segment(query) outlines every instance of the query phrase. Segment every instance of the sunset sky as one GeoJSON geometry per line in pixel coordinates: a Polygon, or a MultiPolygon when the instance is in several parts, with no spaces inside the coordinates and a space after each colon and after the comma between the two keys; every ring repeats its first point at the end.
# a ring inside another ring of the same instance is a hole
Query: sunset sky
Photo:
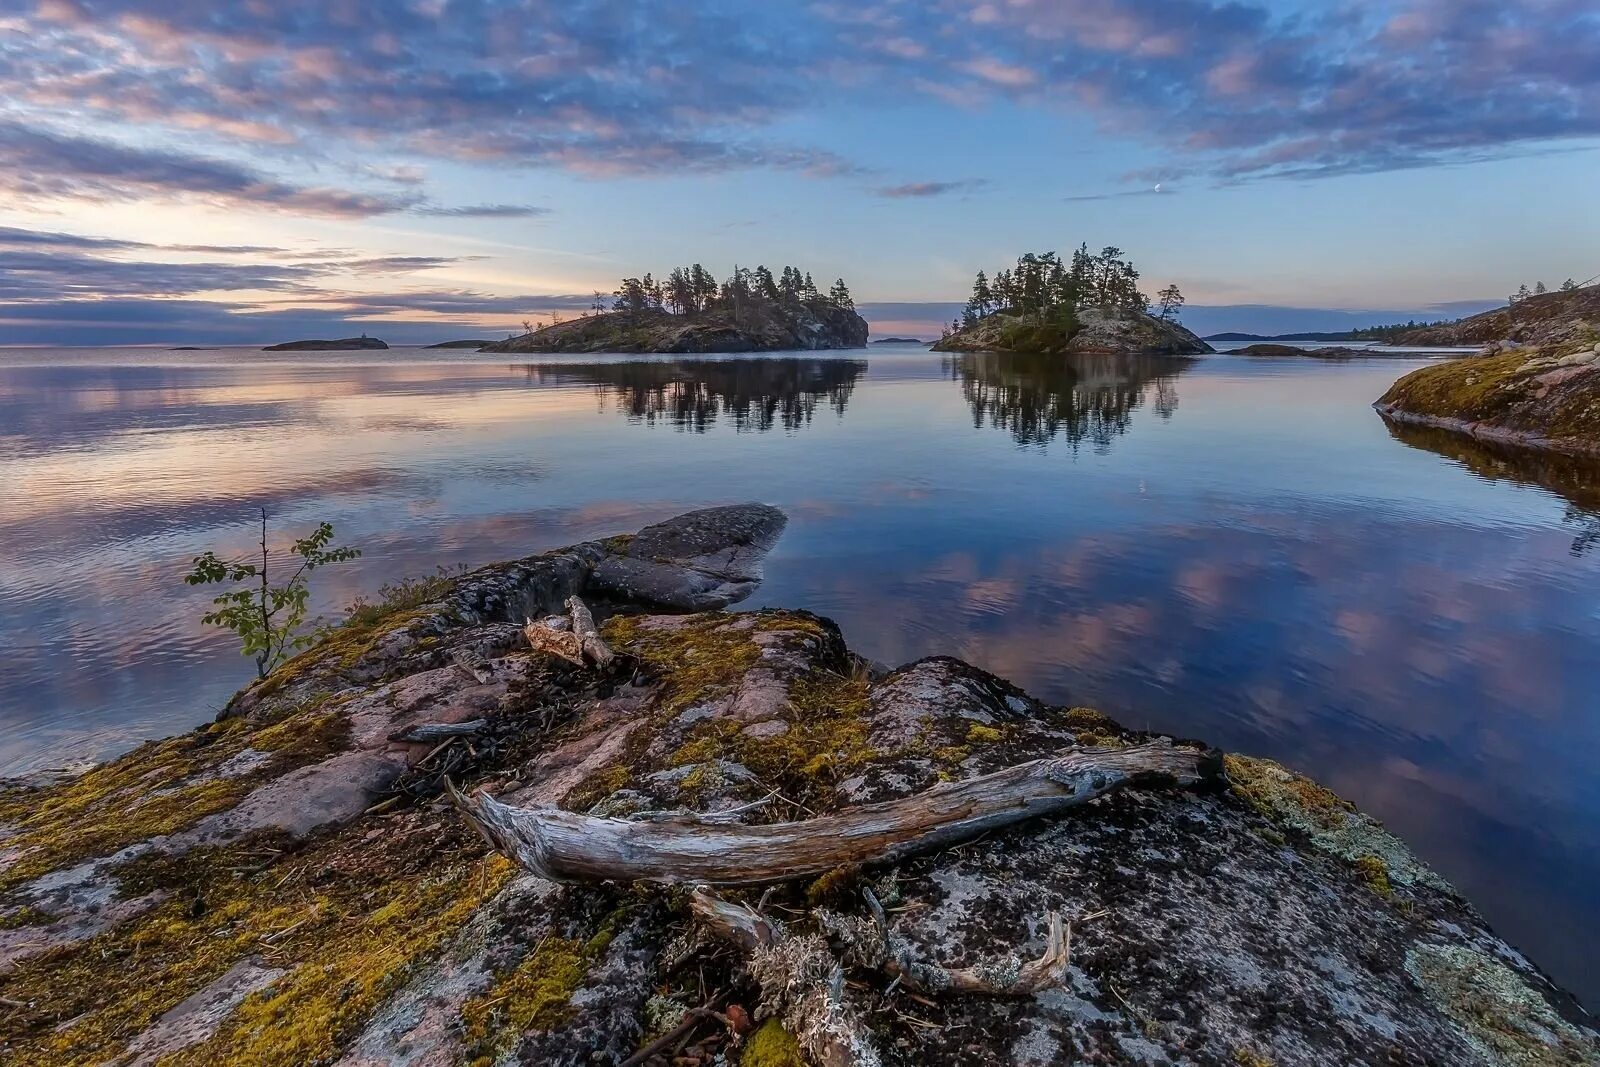
{"type": "Polygon", "coordinates": [[[1407,317],[1451,317],[1498,303],[1517,286],[1600,274],[1600,9],[1590,0],[1405,0],[1392,4],[1212,3],[1201,0],[942,0],[799,4],[630,0],[8,0],[0,15],[0,344],[251,343],[364,331],[399,342],[504,334],[525,319],[579,311],[620,276],[700,261],[720,277],[734,264],[798,264],[822,281],[844,276],[877,333],[932,333],[966,295],[972,275],[1032,250],[1119,245],[1144,272],[1147,292],[1176,281],[1189,298],[1186,322],[1200,331],[1341,328],[1407,317]]]}

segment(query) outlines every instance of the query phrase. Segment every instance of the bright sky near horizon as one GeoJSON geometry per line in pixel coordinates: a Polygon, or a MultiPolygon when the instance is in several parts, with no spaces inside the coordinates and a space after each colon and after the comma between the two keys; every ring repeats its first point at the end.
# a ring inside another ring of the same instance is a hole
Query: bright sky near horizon
{"type": "Polygon", "coordinates": [[[0,344],[248,343],[363,329],[397,342],[502,333],[525,319],[579,311],[620,277],[700,261],[720,277],[734,264],[797,264],[822,281],[844,276],[878,333],[933,331],[966,296],[974,270],[1000,267],[1023,251],[1117,244],[1143,270],[1147,291],[1176,281],[1191,301],[1185,321],[1202,331],[1341,328],[1399,317],[1449,317],[1498,303],[1517,286],[1600,273],[1600,10],[1589,0],[1401,0],[1365,5],[1194,0],[941,0],[795,4],[630,0],[8,0],[0,15],[0,344]]]}

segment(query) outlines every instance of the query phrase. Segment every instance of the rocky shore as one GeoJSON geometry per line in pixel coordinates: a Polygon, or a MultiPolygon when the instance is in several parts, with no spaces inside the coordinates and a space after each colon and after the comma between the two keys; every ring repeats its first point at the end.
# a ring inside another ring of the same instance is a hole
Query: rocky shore
{"type": "Polygon", "coordinates": [[[213,724],[143,747],[72,780],[9,784],[0,794],[0,1059],[9,1064],[738,1064],[744,1067],[895,1064],[1433,1064],[1529,1067],[1600,1063],[1592,1020],[1391,834],[1328,790],[1273,763],[1128,730],[1089,708],[1051,706],[962,661],[938,656],[885,671],[853,654],[832,622],[796,610],[723,611],[753,590],[785,520],[774,508],[747,505],[693,513],[639,532],[484,568],[456,579],[436,599],[349,624],[236,696],[213,724]],[[821,872],[790,856],[799,875],[691,892],[692,878],[608,881],[598,840],[623,841],[619,871],[662,860],[652,841],[699,842],[673,862],[720,874],[762,866],[780,838],[856,856],[821,872]],[[1022,782],[1033,792],[974,828],[970,796],[1022,782]],[[586,828],[571,839],[514,836],[506,826],[586,828]],[[874,821],[879,838],[821,831],[874,821]],[[879,849],[885,824],[901,831],[900,845],[879,849]]]}
{"type": "Polygon", "coordinates": [[[599,313],[547,326],[523,335],[485,346],[481,351],[508,353],[549,352],[576,353],[603,352],[644,353],[724,353],[862,348],[867,344],[868,324],[855,310],[821,301],[770,303],[747,309],[741,314],[720,310],[689,316],[660,311],[599,313]]]}
{"type": "Polygon", "coordinates": [[[1600,335],[1591,330],[1580,333],[1567,342],[1538,347],[1495,344],[1488,354],[1423,368],[1403,377],[1374,404],[1386,419],[1445,429],[1504,444],[1583,455],[1600,455],[1600,335]]]}
{"type": "Polygon", "coordinates": [[[1152,355],[1191,355],[1215,352],[1211,346],[1178,323],[1133,310],[1087,308],[1078,310],[1069,323],[1047,315],[1013,314],[1003,311],[988,315],[972,325],[934,343],[933,352],[1012,352],[1024,354],[1057,354],[1080,353],[1152,355]]]}
{"type": "Polygon", "coordinates": [[[1526,345],[1569,348],[1600,326],[1600,284],[1533,295],[1509,305],[1442,326],[1428,327],[1406,333],[1391,342],[1395,345],[1417,347],[1471,347],[1507,340],[1526,345]]]}

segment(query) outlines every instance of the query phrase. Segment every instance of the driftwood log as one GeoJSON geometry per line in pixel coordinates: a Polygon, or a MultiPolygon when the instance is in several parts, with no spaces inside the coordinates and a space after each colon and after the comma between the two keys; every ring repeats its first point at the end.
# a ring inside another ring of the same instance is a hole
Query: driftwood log
{"type": "Polygon", "coordinates": [[[481,793],[468,797],[451,789],[457,804],[488,842],[531,872],[556,881],[646,881],[669,884],[756,885],[818,875],[839,866],[887,862],[968,840],[985,832],[1080,805],[1119,788],[1137,784],[1193,784],[1222,774],[1216,753],[1156,741],[1126,748],[1076,748],[964,781],[943,783],[911,797],[858,806],[838,813],[800,821],[751,826],[719,824],[690,816],[643,822],[593,816],[552,808],[516,808],[481,793]]]}
{"type": "Polygon", "coordinates": [[[579,597],[573,596],[566,601],[568,616],[552,616],[542,620],[527,619],[524,631],[532,648],[565,659],[581,667],[591,665],[604,668],[614,659],[614,653],[601,637],[591,612],[579,597]]]}

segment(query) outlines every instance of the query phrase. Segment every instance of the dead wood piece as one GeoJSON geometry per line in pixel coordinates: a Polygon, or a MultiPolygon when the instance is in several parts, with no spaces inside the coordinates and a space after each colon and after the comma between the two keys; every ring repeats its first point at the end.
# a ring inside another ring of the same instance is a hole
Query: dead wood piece
{"type": "Polygon", "coordinates": [[[639,822],[585,815],[553,808],[515,808],[482,793],[469,797],[454,793],[458,806],[491,844],[537,875],[558,881],[639,880],[671,884],[756,885],[818,875],[839,866],[895,862],[907,856],[956,844],[997,828],[1065,810],[1122,787],[1150,783],[1192,784],[1220,776],[1220,761],[1214,753],[1158,741],[1121,749],[1074,749],[967,780],[940,784],[914,796],[860,806],[802,821],[750,826],[680,821],[639,822]]]}
{"type": "Polygon", "coordinates": [[[782,924],[744,906],[728,902],[703,887],[691,894],[691,910],[710,933],[741,947],[749,954],[748,971],[763,993],[757,1016],[777,1015],[812,1061],[825,1067],[879,1067],[881,1059],[871,1043],[859,1012],[848,999],[842,968],[822,937],[812,934],[790,937],[782,924]]]}
{"type": "Polygon", "coordinates": [[[534,650],[552,655],[580,666],[584,666],[582,640],[569,630],[557,630],[547,626],[544,622],[528,619],[524,629],[530,645],[534,650]]]}
{"type": "Polygon", "coordinates": [[[615,655],[600,636],[592,615],[581,599],[576,596],[571,596],[566,603],[572,623],[572,631],[580,639],[582,655],[595,665],[602,668],[610,664],[615,655]]]}
{"type": "Polygon", "coordinates": [[[580,598],[574,596],[567,599],[568,616],[564,619],[558,616],[536,621],[530,618],[526,620],[524,632],[534,650],[557,656],[581,667],[591,664],[600,667],[609,666],[615,655],[600,636],[591,613],[580,598]]]}
{"type": "Polygon", "coordinates": [[[389,740],[397,742],[416,743],[433,743],[455,737],[475,734],[487,726],[487,720],[475,719],[464,722],[419,724],[390,735],[389,740]]]}

